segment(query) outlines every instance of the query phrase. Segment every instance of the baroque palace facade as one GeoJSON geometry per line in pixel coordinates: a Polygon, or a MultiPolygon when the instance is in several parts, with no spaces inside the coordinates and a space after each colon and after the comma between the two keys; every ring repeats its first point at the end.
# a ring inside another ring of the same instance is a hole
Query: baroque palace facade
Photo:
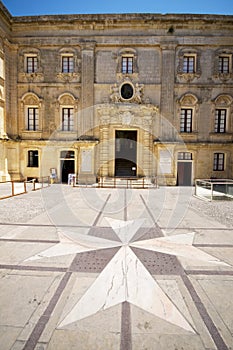
{"type": "Polygon", "coordinates": [[[233,16],[214,15],[134,14],[61,15],[13,17],[0,2],[0,181],[37,178],[54,173],[58,181],[66,182],[69,174],[76,174],[78,183],[95,183],[98,177],[145,177],[151,179],[158,178],[160,182],[169,185],[193,185],[195,178],[233,178],[233,16]]]}

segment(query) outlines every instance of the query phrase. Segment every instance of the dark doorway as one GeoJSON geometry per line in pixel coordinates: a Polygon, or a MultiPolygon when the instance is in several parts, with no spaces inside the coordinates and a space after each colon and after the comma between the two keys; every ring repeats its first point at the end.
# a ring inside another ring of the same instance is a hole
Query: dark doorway
{"type": "Polygon", "coordinates": [[[136,161],[137,157],[137,131],[127,130],[117,130],[115,136],[115,176],[122,177],[135,177],[137,174],[137,165],[136,161]]]}
{"type": "Polygon", "coordinates": [[[192,184],[192,162],[178,162],[178,167],[177,172],[178,170],[177,177],[177,182],[178,186],[191,186],[192,184]]]}
{"type": "Polygon", "coordinates": [[[60,155],[61,177],[61,182],[64,183],[68,183],[68,175],[70,174],[74,174],[75,172],[75,152],[70,150],[64,150],[66,151],[61,151],[60,155]]]}
{"type": "Polygon", "coordinates": [[[62,179],[62,183],[68,183],[68,174],[74,174],[75,170],[74,160],[70,159],[65,159],[67,160],[61,160],[61,169],[62,179]]]}

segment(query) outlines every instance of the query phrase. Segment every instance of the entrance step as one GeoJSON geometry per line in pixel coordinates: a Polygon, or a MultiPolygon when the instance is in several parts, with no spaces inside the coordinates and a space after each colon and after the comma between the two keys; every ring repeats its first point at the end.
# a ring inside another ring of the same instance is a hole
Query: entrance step
{"type": "Polygon", "coordinates": [[[115,175],[118,177],[134,177],[136,174],[136,166],[135,162],[132,161],[127,159],[121,158],[116,158],[115,161],[115,175]]]}
{"type": "Polygon", "coordinates": [[[139,188],[137,189],[144,188],[142,189],[149,188],[156,188],[158,187],[156,178],[148,178],[142,177],[144,178],[130,177],[99,177],[98,180],[98,187],[103,188],[109,187],[110,188],[132,188],[134,189],[139,188]]]}

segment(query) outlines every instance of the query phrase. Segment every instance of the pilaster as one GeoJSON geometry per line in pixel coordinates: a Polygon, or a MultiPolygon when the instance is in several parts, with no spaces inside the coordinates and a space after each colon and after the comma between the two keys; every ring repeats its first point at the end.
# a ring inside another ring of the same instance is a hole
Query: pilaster
{"type": "Polygon", "coordinates": [[[82,107],[81,120],[81,134],[83,138],[88,137],[93,137],[94,119],[94,77],[95,71],[94,73],[95,51],[95,42],[86,42],[82,44],[82,54],[81,52],[82,58],[81,89],[82,93],[81,102],[82,107]]]}
{"type": "Polygon", "coordinates": [[[100,155],[100,175],[103,176],[108,176],[109,174],[109,163],[108,165],[109,157],[109,125],[103,125],[101,129],[101,136],[100,155]]]}
{"type": "Polygon", "coordinates": [[[172,128],[167,128],[167,121],[173,124],[174,112],[174,93],[175,71],[175,53],[176,43],[171,41],[161,44],[162,56],[162,61],[161,59],[162,64],[161,85],[161,97],[160,110],[161,114],[160,133],[160,138],[163,140],[171,140],[173,136],[172,133],[172,128]],[[163,121],[164,117],[166,120],[164,124],[163,121]]]}

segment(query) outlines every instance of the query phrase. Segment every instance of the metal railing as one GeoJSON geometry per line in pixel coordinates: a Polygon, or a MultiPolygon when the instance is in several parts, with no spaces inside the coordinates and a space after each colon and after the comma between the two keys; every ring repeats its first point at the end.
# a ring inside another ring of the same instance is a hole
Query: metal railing
{"type": "Polygon", "coordinates": [[[35,191],[49,186],[50,184],[50,178],[51,177],[47,176],[45,177],[41,177],[37,179],[28,180],[22,181],[17,181],[13,180],[0,182],[0,200],[5,199],[23,194],[27,193],[30,191],[35,191]]]}
{"type": "Polygon", "coordinates": [[[116,177],[111,178],[105,177],[99,177],[98,180],[98,187],[101,188],[124,188],[128,189],[131,188],[136,189],[140,189],[157,188],[158,186],[157,180],[156,176],[151,182],[151,179],[144,178],[124,177],[120,178],[116,177]]]}
{"type": "Polygon", "coordinates": [[[223,199],[221,200],[228,199],[233,199],[233,180],[231,179],[196,179],[195,182],[195,189],[194,196],[198,197],[198,198],[210,201],[217,199],[223,199]]]}

